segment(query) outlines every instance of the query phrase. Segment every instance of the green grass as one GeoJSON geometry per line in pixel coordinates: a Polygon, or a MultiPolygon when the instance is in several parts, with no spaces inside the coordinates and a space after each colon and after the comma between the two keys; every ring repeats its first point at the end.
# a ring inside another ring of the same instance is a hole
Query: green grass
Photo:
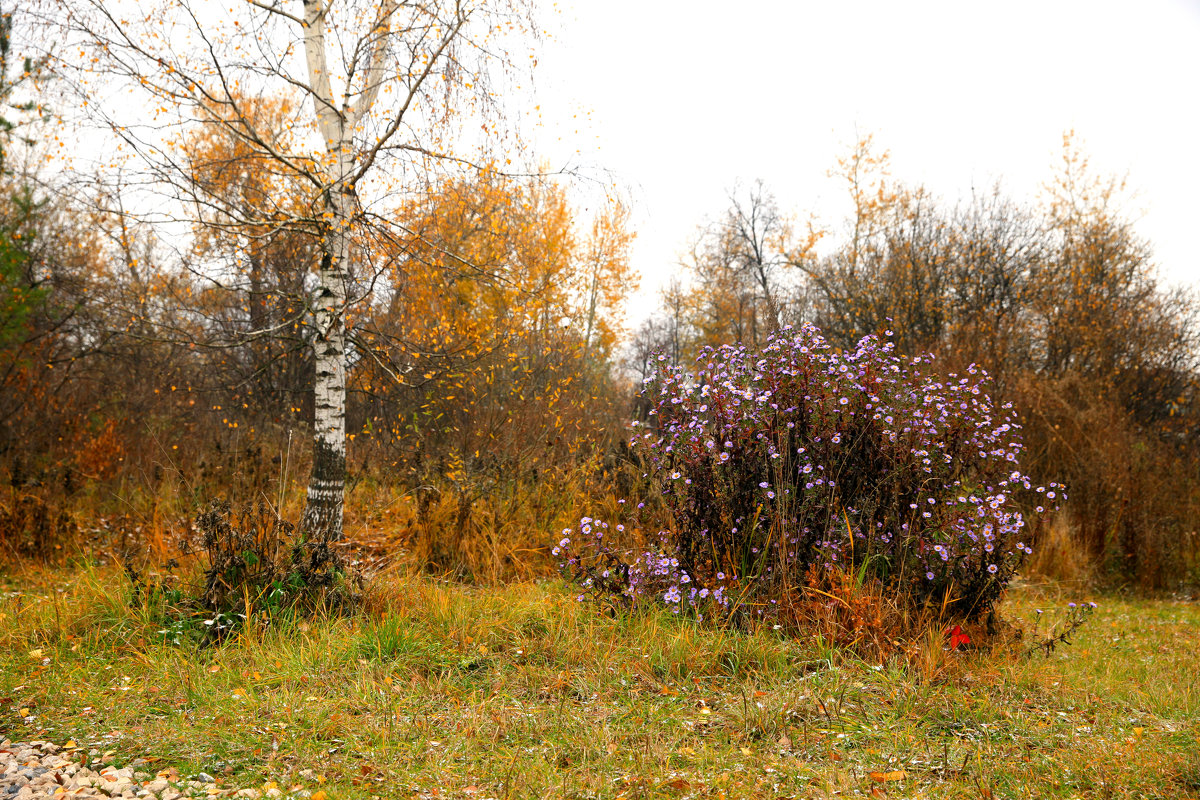
{"type": "MultiPolygon", "coordinates": [[[[1047,658],[1024,659],[1008,654],[948,654],[937,636],[887,665],[870,665],[811,640],[786,640],[768,629],[751,633],[716,630],[665,614],[610,619],[554,583],[477,590],[411,578],[378,585],[372,614],[323,622],[253,623],[238,640],[205,650],[168,644],[151,609],[131,606],[120,574],[83,571],[9,577],[0,598],[0,736],[74,741],[120,763],[146,756],[185,775],[206,770],[228,787],[259,787],[267,780],[343,798],[438,796],[444,798],[825,797],[833,794],[904,797],[1200,797],[1200,608],[1193,604],[1108,598],[1073,643],[1047,658]],[[894,773],[879,783],[869,773],[894,773]]],[[[1009,599],[1008,614],[1028,619],[1035,605],[1062,603],[1027,590],[1009,599]]]]}

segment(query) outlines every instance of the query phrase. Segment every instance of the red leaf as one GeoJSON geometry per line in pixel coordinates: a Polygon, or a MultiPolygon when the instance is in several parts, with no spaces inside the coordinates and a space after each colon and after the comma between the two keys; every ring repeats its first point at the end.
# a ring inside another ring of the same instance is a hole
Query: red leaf
{"type": "Polygon", "coordinates": [[[967,634],[963,633],[960,625],[955,625],[953,629],[949,631],[950,635],[950,641],[951,649],[955,650],[959,649],[962,645],[970,644],[970,638],[967,634]]]}

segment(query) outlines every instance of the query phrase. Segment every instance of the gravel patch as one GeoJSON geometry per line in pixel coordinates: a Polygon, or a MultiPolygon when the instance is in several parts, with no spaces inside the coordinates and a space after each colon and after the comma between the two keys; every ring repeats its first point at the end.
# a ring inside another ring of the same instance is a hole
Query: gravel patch
{"type": "Polygon", "coordinates": [[[0,743],[0,800],[32,800],[39,798],[78,797],[115,798],[146,798],[154,800],[178,800],[195,797],[272,798],[310,798],[324,800],[324,792],[312,793],[298,786],[286,791],[270,782],[259,788],[232,788],[220,785],[214,777],[205,773],[181,778],[174,769],[148,773],[148,763],[138,760],[123,768],[100,764],[99,751],[65,747],[42,741],[19,742],[3,739],[0,743]]]}

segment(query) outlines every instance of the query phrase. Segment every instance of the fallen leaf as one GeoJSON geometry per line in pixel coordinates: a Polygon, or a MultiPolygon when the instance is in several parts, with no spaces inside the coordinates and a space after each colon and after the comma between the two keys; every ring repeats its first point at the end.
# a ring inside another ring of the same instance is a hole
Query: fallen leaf
{"type": "Polygon", "coordinates": [[[872,780],[880,783],[894,781],[903,780],[907,778],[906,772],[902,770],[897,770],[886,772],[870,772],[869,776],[872,780]]]}
{"type": "Polygon", "coordinates": [[[28,655],[32,658],[41,658],[43,655],[43,649],[36,649],[29,651],[28,655]]]}
{"type": "Polygon", "coordinates": [[[215,664],[208,668],[208,673],[216,673],[220,671],[220,666],[215,664]]]}
{"type": "Polygon", "coordinates": [[[328,800],[328,796],[323,790],[319,790],[311,795],[311,800],[328,800]]]}
{"type": "Polygon", "coordinates": [[[956,650],[965,645],[969,645],[971,641],[969,636],[962,632],[961,625],[955,625],[953,629],[949,631],[951,649],[956,650]]]}

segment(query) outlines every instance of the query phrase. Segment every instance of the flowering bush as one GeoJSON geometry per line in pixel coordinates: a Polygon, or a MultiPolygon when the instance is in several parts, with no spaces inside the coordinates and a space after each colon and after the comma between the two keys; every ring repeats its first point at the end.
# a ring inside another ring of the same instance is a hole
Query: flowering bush
{"type": "Polygon", "coordinates": [[[627,603],[661,602],[675,611],[766,614],[786,604],[821,570],[841,570],[862,579],[877,579],[918,604],[933,600],[952,614],[970,619],[989,613],[1025,554],[1032,552],[1026,541],[1024,507],[1040,515],[1064,500],[1061,485],[1037,486],[1019,470],[1020,431],[1010,404],[998,405],[987,395],[988,377],[980,367],[939,380],[929,368],[934,356],[898,357],[890,341],[866,336],[852,353],[833,352],[814,326],[780,330],[759,353],[737,344],[702,351],[693,373],[667,363],[665,356],[642,390],[650,406],[648,423],[634,423],[633,450],[642,455],[649,477],[661,492],[671,523],[649,545],[631,550],[613,543],[626,524],[638,526],[640,506],[620,523],[583,517],[578,530],[567,529],[554,551],[587,594],[617,598],[627,603]]]}

